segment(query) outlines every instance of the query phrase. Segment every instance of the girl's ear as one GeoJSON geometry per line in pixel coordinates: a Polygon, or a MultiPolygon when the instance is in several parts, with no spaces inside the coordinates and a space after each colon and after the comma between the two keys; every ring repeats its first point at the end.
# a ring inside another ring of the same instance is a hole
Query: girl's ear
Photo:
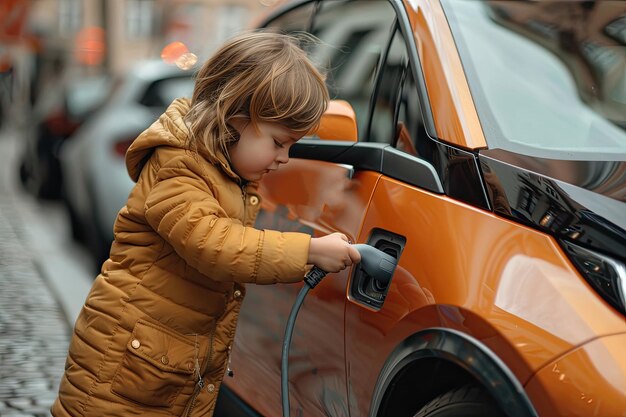
{"type": "Polygon", "coordinates": [[[232,117],[227,121],[227,124],[231,126],[237,130],[240,135],[250,122],[250,119],[246,116],[240,115],[236,115],[232,117]]]}

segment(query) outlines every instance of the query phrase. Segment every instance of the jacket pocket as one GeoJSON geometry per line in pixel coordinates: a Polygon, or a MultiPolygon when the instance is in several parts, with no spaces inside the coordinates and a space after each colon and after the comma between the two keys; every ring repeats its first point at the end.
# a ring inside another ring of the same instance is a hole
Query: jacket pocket
{"type": "Polygon", "coordinates": [[[209,340],[206,336],[188,337],[174,331],[139,319],[127,344],[122,361],[117,370],[113,379],[111,389],[115,394],[144,405],[162,407],[169,407],[173,404],[183,388],[194,384],[194,373],[196,361],[201,365],[206,358],[209,340]]]}

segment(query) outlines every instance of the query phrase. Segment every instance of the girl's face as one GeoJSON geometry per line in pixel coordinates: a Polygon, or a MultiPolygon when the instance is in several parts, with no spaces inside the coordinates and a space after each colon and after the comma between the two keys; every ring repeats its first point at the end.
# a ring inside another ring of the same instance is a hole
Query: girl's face
{"type": "Polygon", "coordinates": [[[258,181],[268,172],[278,169],[279,165],[287,162],[289,158],[289,148],[303,136],[304,134],[295,132],[278,123],[268,123],[262,122],[255,126],[246,119],[237,118],[230,121],[232,125],[240,134],[240,139],[229,148],[231,166],[235,172],[242,178],[249,181],[258,181]]]}

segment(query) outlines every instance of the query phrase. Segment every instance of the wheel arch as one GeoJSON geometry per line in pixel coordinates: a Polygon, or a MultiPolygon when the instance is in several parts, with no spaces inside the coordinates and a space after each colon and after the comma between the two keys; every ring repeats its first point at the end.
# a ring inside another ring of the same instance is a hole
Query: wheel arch
{"type": "Polygon", "coordinates": [[[502,410],[506,410],[510,417],[538,416],[521,384],[506,365],[494,353],[478,340],[464,333],[451,329],[434,327],[423,330],[407,338],[396,347],[388,358],[379,375],[372,398],[369,417],[380,417],[397,412],[407,398],[411,399],[411,406],[424,405],[435,396],[452,388],[471,382],[475,382],[486,390],[494,399],[502,410]],[[435,374],[436,378],[426,379],[435,374]]]}

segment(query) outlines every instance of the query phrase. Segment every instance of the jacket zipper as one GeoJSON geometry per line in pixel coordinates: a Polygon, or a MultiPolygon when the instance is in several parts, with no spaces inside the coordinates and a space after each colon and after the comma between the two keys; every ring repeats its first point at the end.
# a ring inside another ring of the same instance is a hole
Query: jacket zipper
{"type": "Polygon", "coordinates": [[[190,416],[192,411],[195,406],[197,398],[199,394],[204,387],[204,374],[212,360],[214,340],[215,330],[215,326],[211,335],[209,348],[207,360],[203,369],[199,376],[199,379],[197,383],[192,397],[187,404],[183,413],[182,417],[190,416]]]}
{"type": "Polygon", "coordinates": [[[245,184],[241,186],[242,196],[244,212],[243,221],[244,226],[246,225],[247,211],[246,205],[247,203],[247,187],[245,184]]]}
{"type": "MultiPolygon", "coordinates": [[[[184,411],[181,417],[186,417],[190,416],[192,411],[195,406],[196,401],[199,394],[204,387],[204,381],[203,376],[212,359],[215,329],[214,327],[210,340],[210,346],[209,348],[208,359],[200,375],[193,394],[184,411]]],[[[247,188],[245,184],[241,186],[242,197],[244,208],[244,226],[246,223],[247,214],[246,210],[247,196],[247,188]]],[[[232,343],[228,348],[227,371],[229,376],[234,375],[230,368],[232,343]]]]}
{"type": "Polygon", "coordinates": [[[228,351],[227,368],[227,374],[229,377],[233,377],[234,375],[234,373],[231,368],[231,359],[232,349],[232,345],[231,343],[228,347],[228,351]]]}
{"type": "Polygon", "coordinates": [[[198,382],[197,382],[195,390],[191,399],[188,403],[185,410],[183,414],[184,417],[190,416],[192,411],[195,406],[196,401],[199,394],[203,388],[204,386],[204,381],[202,377],[201,376],[198,382]]]}

